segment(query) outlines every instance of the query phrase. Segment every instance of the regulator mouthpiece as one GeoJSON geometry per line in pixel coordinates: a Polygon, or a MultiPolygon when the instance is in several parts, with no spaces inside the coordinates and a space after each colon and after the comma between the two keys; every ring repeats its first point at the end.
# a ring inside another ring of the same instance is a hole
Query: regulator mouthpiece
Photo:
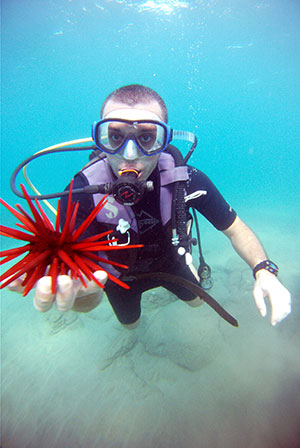
{"type": "Polygon", "coordinates": [[[119,176],[129,175],[134,176],[137,178],[139,173],[137,170],[133,169],[125,169],[123,170],[119,170],[118,172],[119,176]]]}

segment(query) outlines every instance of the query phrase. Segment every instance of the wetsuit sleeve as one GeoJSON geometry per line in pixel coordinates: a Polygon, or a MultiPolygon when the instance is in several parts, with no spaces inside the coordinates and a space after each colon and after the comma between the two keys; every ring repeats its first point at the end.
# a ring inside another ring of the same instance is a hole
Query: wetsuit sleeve
{"type": "Polygon", "coordinates": [[[222,231],[227,229],[234,221],[236,217],[236,213],[226,201],[213,183],[204,173],[197,169],[189,166],[189,180],[187,184],[187,195],[196,194],[198,191],[198,197],[192,199],[187,202],[188,207],[193,207],[197,210],[217,229],[222,231]]]}

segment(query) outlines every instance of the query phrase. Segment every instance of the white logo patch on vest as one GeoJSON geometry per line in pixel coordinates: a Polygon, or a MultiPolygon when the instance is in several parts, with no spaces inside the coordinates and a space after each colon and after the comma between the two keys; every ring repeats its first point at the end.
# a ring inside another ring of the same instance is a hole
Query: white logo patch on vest
{"type": "Polygon", "coordinates": [[[107,198],[107,202],[104,206],[103,209],[105,210],[105,214],[107,218],[111,219],[115,218],[118,214],[118,208],[114,205],[113,204],[115,203],[115,199],[113,197],[109,196],[107,198]]]}

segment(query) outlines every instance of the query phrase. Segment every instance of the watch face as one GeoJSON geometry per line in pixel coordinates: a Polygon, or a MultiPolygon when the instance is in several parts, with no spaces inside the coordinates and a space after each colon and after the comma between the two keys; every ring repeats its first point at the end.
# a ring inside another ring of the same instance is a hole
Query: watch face
{"type": "Polygon", "coordinates": [[[278,268],[276,264],[272,262],[269,262],[266,267],[267,270],[272,273],[276,275],[277,275],[278,271],[278,268]]]}

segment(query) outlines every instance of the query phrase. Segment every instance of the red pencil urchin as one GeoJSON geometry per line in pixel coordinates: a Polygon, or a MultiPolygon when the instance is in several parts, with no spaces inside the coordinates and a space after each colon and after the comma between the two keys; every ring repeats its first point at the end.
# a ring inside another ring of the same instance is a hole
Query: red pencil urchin
{"type": "Polygon", "coordinates": [[[116,239],[108,241],[102,239],[112,233],[112,230],[83,239],[79,240],[83,233],[106,203],[106,197],[104,197],[79,227],[75,230],[75,223],[79,204],[71,202],[73,181],[71,181],[65,222],[61,232],[59,231],[60,217],[60,199],[58,203],[56,221],[55,225],[53,225],[36,199],[34,204],[23,185],[21,187],[32,214],[33,218],[17,203],[15,209],[0,198],[0,203],[6,207],[20,222],[15,225],[27,231],[26,232],[0,225],[0,235],[28,242],[26,245],[8,250],[0,251],[0,257],[4,257],[1,264],[11,261],[27,252],[23,258],[0,276],[1,285],[0,290],[23,275],[24,279],[22,283],[24,287],[23,296],[27,295],[39,279],[45,275],[52,276],[52,293],[56,293],[56,282],[58,275],[68,274],[75,279],[79,279],[84,286],[87,286],[84,276],[89,280],[94,280],[100,287],[104,287],[93,274],[96,270],[103,270],[108,273],[108,278],[128,290],[129,286],[99,266],[96,262],[106,263],[117,267],[128,268],[124,265],[101,257],[96,252],[107,251],[142,247],[142,245],[129,245],[125,246],[111,245],[116,239]]]}

